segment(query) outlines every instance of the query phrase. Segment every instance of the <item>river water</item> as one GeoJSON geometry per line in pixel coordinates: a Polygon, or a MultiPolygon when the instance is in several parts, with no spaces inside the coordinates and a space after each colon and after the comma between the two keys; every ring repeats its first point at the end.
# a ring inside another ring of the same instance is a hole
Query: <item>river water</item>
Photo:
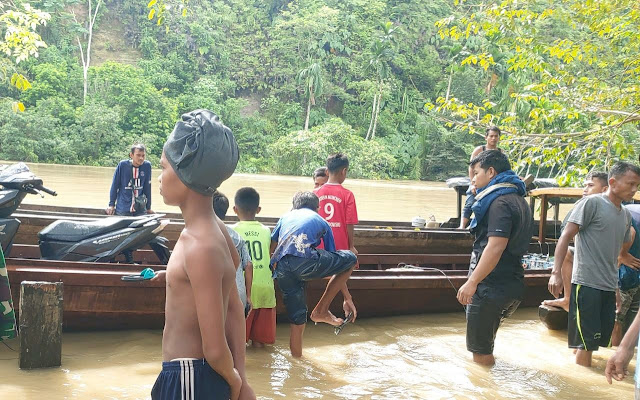
{"type": "MultiPolygon", "coordinates": [[[[410,221],[415,216],[427,217],[434,215],[439,222],[456,216],[456,196],[454,190],[439,182],[401,181],[380,181],[352,179],[348,178],[344,185],[354,192],[360,220],[410,221]]],[[[109,194],[114,168],[74,166],[43,164],[28,164],[31,170],[44,180],[44,185],[59,192],[57,198],[46,195],[45,199],[31,195],[25,198],[25,203],[76,206],[104,207],[108,206],[109,194]]],[[[279,217],[291,208],[291,200],[294,193],[300,190],[313,190],[313,180],[309,177],[301,177],[270,175],[236,174],[220,186],[220,191],[229,196],[231,204],[236,190],[245,186],[252,186],[261,194],[261,216],[279,217]]],[[[152,174],[152,210],[178,212],[178,208],[164,205],[158,190],[157,178],[160,171],[153,169],[152,174]]]]}
{"type": "MultiPolygon", "coordinates": [[[[537,320],[536,309],[521,309],[498,332],[495,351],[497,363],[491,370],[473,364],[465,347],[465,322],[463,313],[365,319],[346,327],[342,334],[336,337],[330,327],[309,325],[305,333],[305,356],[299,360],[290,358],[288,347],[288,325],[278,325],[276,345],[262,349],[247,349],[247,368],[250,381],[260,399],[595,399],[633,399],[633,378],[609,386],[603,375],[604,365],[613,351],[605,348],[594,355],[594,368],[577,367],[566,344],[566,332],[550,332],[537,320]]],[[[147,399],[160,368],[161,356],[161,330],[95,333],[65,333],[63,340],[63,364],[60,368],[32,371],[19,371],[17,353],[0,344],[0,399],[147,399]]],[[[455,215],[455,194],[442,183],[424,182],[386,182],[350,179],[344,184],[355,192],[361,220],[408,220],[417,215],[427,217],[432,214],[441,222],[455,215]]],[[[42,165],[29,165],[44,180],[45,185],[58,191],[58,198],[29,196],[27,202],[33,203],[101,207],[106,206],[113,168],[42,165]]],[[[293,192],[312,188],[311,178],[237,174],[224,184],[221,190],[231,197],[240,186],[253,186],[261,193],[262,215],[277,216],[288,211],[293,192]]],[[[154,211],[176,211],[160,203],[154,169],[154,211]]],[[[7,342],[14,349],[20,348],[18,339],[7,342]]],[[[629,372],[636,371],[633,360],[629,372]]]]}
{"type": "MultiPolygon", "coordinates": [[[[329,326],[308,326],[305,335],[304,357],[298,360],[290,357],[288,349],[288,327],[284,324],[278,325],[276,344],[262,349],[249,348],[247,352],[247,374],[259,399],[581,399],[633,399],[633,378],[609,386],[603,375],[604,365],[613,351],[607,348],[594,354],[594,368],[579,367],[574,364],[571,352],[566,346],[566,332],[550,332],[537,321],[534,309],[519,310],[499,331],[495,349],[497,364],[489,369],[473,364],[465,348],[465,326],[464,313],[400,317],[361,320],[349,326],[337,337],[329,326]]],[[[161,356],[161,331],[132,331],[105,333],[66,333],[64,337],[62,368],[23,372],[17,368],[17,354],[0,344],[0,393],[2,399],[147,399],[160,368],[161,356]]],[[[17,339],[8,343],[17,349],[17,339]]],[[[636,369],[632,361],[631,372],[636,369]]]]}

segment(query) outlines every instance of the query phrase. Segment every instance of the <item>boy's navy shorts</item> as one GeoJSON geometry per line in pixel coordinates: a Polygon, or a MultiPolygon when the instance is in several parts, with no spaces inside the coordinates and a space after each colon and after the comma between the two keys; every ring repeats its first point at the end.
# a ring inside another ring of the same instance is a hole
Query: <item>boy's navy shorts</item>
{"type": "Polygon", "coordinates": [[[192,360],[187,359],[162,363],[162,370],[153,387],[151,393],[152,400],[215,400],[226,400],[230,399],[230,388],[227,382],[217,373],[212,369],[204,359],[200,359],[192,360]]]}
{"type": "Polygon", "coordinates": [[[274,273],[278,285],[283,295],[283,301],[285,305],[290,323],[298,325],[306,324],[307,319],[307,311],[305,291],[305,286],[307,281],[329,277],[343,272],[355,266],[358,258],[351,251],[341,250],[334,252],[330,252],[318,248],[312,258],[304,258],[291,255],[284,256],[278,263],[274,273]]]}

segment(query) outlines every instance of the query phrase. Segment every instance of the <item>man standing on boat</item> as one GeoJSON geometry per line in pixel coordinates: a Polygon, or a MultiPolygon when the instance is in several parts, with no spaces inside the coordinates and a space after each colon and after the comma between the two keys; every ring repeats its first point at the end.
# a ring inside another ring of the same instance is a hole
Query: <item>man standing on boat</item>
{"type": "Polygon", "coordinates": [[[569,243],[575,238],[576,246],[569,309],[568,344],[570,348],[576,349],[576,364],[591,367],[592,351],[597,351],[600,346],[609,346],[615,319],[616,303],[615,292],[618,286],[618,257],[623,244],[631,241],[631,214],[621,203],[631,201],[640,184],[640,168],[629,163],[617,162],[609,171],[609,188],[604,194],[588,196],[577,203],[559,240],[555,252],[555,262],[552,273],[558,286],[562,287],[561,265],[566,255],[569,243]]]}
{"type": "Polygon", "coordinates": [[[470,165],[473,170],[472,184],[478,189],[472,209],[475,215],[470,227],[475,236],[471,258],[468,280],[459,290],[457,296],[459,303],[466,305],[467,327],[466,340],[467,348],[473,355],[474,362],[489,366],[495,363],[493,353],[495,337],[500,324],[504,318],[509,317],[519,306],[524,290],[524,274],[522,266],[522,256],[527,251],[533,230],[533,222],[530,209],[523,197],[526,193],[525,184],[511,169],[508,157],[498,150],[488,150],[481,153],[471,161],[470,165]]]}
{"type": "MultiPolygon", "coordinates": [[[[477,146],[473,151],[470,158],[470,162],[481,153],[487,150],[497,150],[502,151],[498,146],[501,133],[500,129],[496,126],[492,126],[486,130],[485,137],[486,145],[477,146]]],[[[471,207],[474,203],[476,191],[476,185],[471,184],[467,192],[467,198],[463,209],[459,229],[465,229],[469,224],[472,212],[471,207]]],[[[473,180],[474,173],[471,165],[468,170],[470,180],[473,180]]]]}
{"type": "Polygon", "coordinates": [[[131,148],[130,159],[120,161],[114,173],[110,194],[109,205],[105,212],[109,215],[131,216],[147,213],[152,214],[151,205],[151,166],[150,162],[145,160],[146,154],[146,147],[142,144],[134,144],[131,148]]]}

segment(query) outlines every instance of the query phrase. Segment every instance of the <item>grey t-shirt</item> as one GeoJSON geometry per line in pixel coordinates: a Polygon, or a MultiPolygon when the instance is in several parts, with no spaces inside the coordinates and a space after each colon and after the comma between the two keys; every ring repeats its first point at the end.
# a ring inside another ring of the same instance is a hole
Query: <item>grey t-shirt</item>
{"type": "Polygon", "coordinates": [[[631,213],[623,206],[620,210],[611,202],[606,194],[599,194],[585,197],[576,204],[568,221],[580,226],[576,239],[575,259],[571,283],[578,284],[605,291],[615,291],[618,283],[618,264],[617,260],[622,244],[630,240],[631,213]]]}
{"type": "Polygon", "coordinates": [[[236,276],[236,281],[237,287],[242,303],[246,307],[247,303],[246,288],[244,276],[244,271],[249,263],[252,262],[244,240],[240,236],[238,233],[228,226],[225,225],[234,245],[236,248],[240,257],[240,264],[237,269],[236,276]]]}

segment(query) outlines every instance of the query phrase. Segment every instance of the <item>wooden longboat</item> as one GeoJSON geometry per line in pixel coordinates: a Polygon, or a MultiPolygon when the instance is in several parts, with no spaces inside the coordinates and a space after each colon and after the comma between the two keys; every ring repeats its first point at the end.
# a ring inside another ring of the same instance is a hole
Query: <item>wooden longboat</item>
{"type": "MultiPolygon", "coordinates": [[[[364,221],[355,228],[355,244],[360,253],[411,254],[461,254],[470,253],[473,242],[473,236],[466,231],[448,228],[421,229],[409,227],[407,223],[378,221],[364,221]]],[[[23,205],[26,209],[20,208],[12,215],[21,220],[21,225],[16,235],[15,243],[28,244],[37,244],[37,233],[56,220],[61,219],[87,221],[108,217],[104,214],[90,214],[85,212],[98,212],[103,210],[82,208],[23,205]]],[[[166,214],[171,221],[161,234],[170,240],[170,248],[175,243],[183,227],[183,221],[180,214],[166,214]]],[[[555,237],[558,230],[555,225],[547,224],[545,228],[548,237],[555,237]]],[[[262,222],[269,226],[275,225],[276,218],[263,218],[262,222]]],[[[546,251],[548,249],[533,246],[530,250],[534,252],[546,251]]],[[[447,225],[457,225],[457,220],[451,219],[447,225]]]]}
{"type": "MultiPolygon", "coordinates": [[[[120,280],[123,275],[136,274],[144,267],[140,265],[51,261],[18,258],[7,258],[7,267],[15,308],[19,311],[19,285],[23,280],[60,281],[64,283],[64,329],[71,330],[157,329],[163,327],[165,296],[165,285],[154,282],[128,282],[120,280]]],[[[422,255],[407,254],[403,255],[372,255],[360,259],[364,267],[373,268],[401,263],[435,267],[440,270],[374,269],[355,270],[349,282],[349,286],[361,317],[369,317],[463,311],[462,306],[456,301],[456,291],[466,280],[467,270],[450,268],[468,267],[468,255],[422,255]],[[387,259],[395,256],[397,262],[390,263],[387,259]],[[465,257],[467,265],[462,264],[465,257]]],[[[535,306],[547,297],[548,270],[525,271],[526,293],[522,306],[535,306]]],[[[317,303],[325,288],[326,282],[319,280],[310,282],[307,287],[307,303],[310,309],[317,303]]],[[[277,297],[277,311],[279,320],[286,321],[285,312],[279,291],[277,297]]],[[[337,298],[330,307],[335,314],[341,314],[341,301],[337,298]]],[[[153,267],[159,271],[163,266],[153,267]]]]}
{"type": "MultiPolygon", "coordinates": [[[[463,231],[452,228],[422,229],[411,228],[410,223],[395,223],[380,221],[364,221],[355,228],[355,245],[360,253],[406,253],[429,254],[455,254],[470,253],[474,237],[467,231],[463,231]]],[[[24,205],[11,216],[20,219],[21,225],[13,242],[23,244],[37,244],[37,233],[53,222],[60,219],[88,221],[107,217],[103,210],[44,206],[38,206],[35,210],[33,205],[24,205]],[[83,211],[102,212],[102,214],[88,214],[83,211]]],[[[183,227],[183,221],[180,214],[168,214],[164,217],[169,218],[171,222],[167,225],[161,235],[169,239],[171,248],[177,239],[183,227]]],[[[277,221],[274,217],[260,220],[267,225],[273,227],[277,221]]],[[[233,223],[234,219],[230,218],[228,223],[233,223]]]]}

